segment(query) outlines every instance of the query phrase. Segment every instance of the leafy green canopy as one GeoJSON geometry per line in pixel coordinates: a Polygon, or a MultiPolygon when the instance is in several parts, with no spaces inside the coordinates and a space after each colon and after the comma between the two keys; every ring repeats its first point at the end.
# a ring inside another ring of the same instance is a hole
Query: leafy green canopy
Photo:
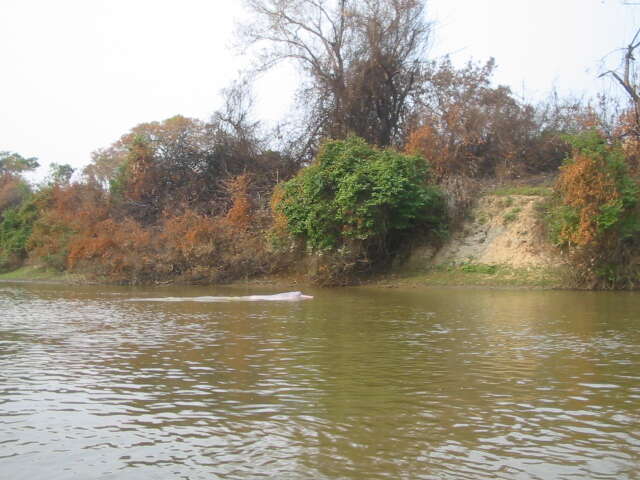
{"type": "Polygon", "coordinates": [[[11,174],[19,174],[26,171],[30,171],[35,169],[40,165],[35,157],[25,158],[18,154],[6,151],[0,151],[0,175],[11,174]]]}
{"type": "Polygon", "coordinates": [[[32,225],[38,216],[37,208],[32,196],[17,207],[6,209],[0,216],[0,271],[18,265],[22,259],[26,258],[27,252],[26,245],[32,229],[32,225]]]}
{"type": "Polygon", "coordinates": [[[428,165],[422,157],[402,154],[391,150],[379,150],[369,145],[361,138],[351,137],[343,141],[328,141],[322,148],[315,162],[282,186],[281,199],[276,205],[276,211],[285,215],[290,233],[303,237],[314,250],[331,250],[359,241],[369,245],[384,246],[391,235],[411,229],[419,225],[435,226],[441,222],[443,214],[443,203],[442,196],[436,187],[428,185],[428,165]]]}

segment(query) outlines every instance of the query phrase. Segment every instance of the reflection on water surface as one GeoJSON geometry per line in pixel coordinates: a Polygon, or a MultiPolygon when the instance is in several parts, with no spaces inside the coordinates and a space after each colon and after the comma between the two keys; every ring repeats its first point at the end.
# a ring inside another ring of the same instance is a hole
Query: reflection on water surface
{"type": "Polygon", "coordinates": [[[640,294],[448,289],[409,290],[315,290],[315,300],[300,302],[129,302],[131,298],[272,294],[267,290],[183,288],[147,289],[0,284],[0,469],[3,479],[279,478],[284,479],[518,479],[640,479],[640,294]]]}

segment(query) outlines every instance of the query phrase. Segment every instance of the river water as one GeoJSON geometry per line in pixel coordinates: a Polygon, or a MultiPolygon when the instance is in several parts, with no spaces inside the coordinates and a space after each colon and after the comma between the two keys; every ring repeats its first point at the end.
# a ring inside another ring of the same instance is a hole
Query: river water
{"type": "Polygon", "coordinates": [[[363,479],[640,479],[640,294],[437,288],[408,290],[352,289],[310,291],[316,298],[302,301],[180,301],[180,297],[267,294],[274,290],[238,288],[176,288],[136,289],[88,286],[0,284],[0,478],[5,479],[363,479]]]}

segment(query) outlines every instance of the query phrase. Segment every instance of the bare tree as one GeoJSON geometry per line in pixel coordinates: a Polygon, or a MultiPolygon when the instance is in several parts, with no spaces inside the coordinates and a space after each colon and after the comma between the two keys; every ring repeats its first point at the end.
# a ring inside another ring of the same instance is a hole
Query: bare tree
{"type": "Polygon", "coordinates": [[[635,63],[636,60],[635,55],[636,48],[640,47],[640,28],[635,34],[630,43],[623,49],[624,53],[623,58],[623,72],[621,73],[615,70],[610,70],[601,74],[600,77],[611,75],[624,90],[632,103],[634,116],[634,124],[632,133],[636,136],[640,136],[640,95],[638,91],[637,74],[635,63]]]}
{"type": "Polygon", "coordinates": [[[220,124],[222,128],[228,130],[228,133],[234,134],[240,138],[253,141],[258,144],[257,133],[260,127],[260,122],[252,120],[252,113],[254,105],[254,98],[250,83],[248,79],[242,79],[234,82],[230,86],[222,90],[223,104],[222,108],[214,113],[212,117],[212,123],[220,124]]]}
{"type": "Polygon", "coordinates": [[[430,28],[424,17],[424,3],[418,0],[246,0],[256,20],[241,31],[243,45],[260,47],[258,71],[268,69],[282,61],[290,60],[296,63],[305,75],[305,81],[298,94],[298,99],[306,111],[310,146],[320,137],[342,138],[351,133],[358,135],[373,143],[383,146],[401,142],[412,98],[417,95],[424,66],[423,56],[428,43],[430,28]]]}

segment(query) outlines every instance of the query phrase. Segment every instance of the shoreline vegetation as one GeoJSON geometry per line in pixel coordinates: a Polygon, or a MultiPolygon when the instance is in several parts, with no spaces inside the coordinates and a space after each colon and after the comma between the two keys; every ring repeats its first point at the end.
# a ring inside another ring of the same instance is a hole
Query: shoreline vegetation
{"type": "MultiPolygon", "coordinates": [[[[437,267],[430,271],[417,272],[390,273],[371,277],[349,286],[366,288],[370,287],[395,288],[446,287],[468,287],[514,289],[520,288],[566,290],[561,269],[513,268],[507,266],[485,265],[480,264],[477,271],[467,270],[461,267],[447,266],[437,267]]],[[[0,283],[19,283],[81,285],[114,285],[107,280],[89,279],[81,274],[70,274],[37,267],[23,267],[17,270],[0,274],[0,283]]],[[[251,286],[289,288],[299,288],[316,286],[310,282],[299,277],[272,276],[247,279],[230,283],[224,286],[251,286]]],[[[193,285],[190,283],[164,282],[157,285],[193,285]]]]}
{"type": "Polygon", "coordinates": [[[45,182],[29,185],[23,174],[38,167],[38,159],[0,151],[0,279],[159,285],[171,283],[214,284],[282,279],[321,286],[379,285],[475,285],[513,287],[601,289],[637,289],[640,285],[640,101],[635,78],[639,31],[625,50],[621,73],[607,72],[621,87],[627,101],[602,95],[590,101],[559,97],[556,92],[537,104],[526,103],[507,87],[493,84],[494,60],[457,67],[448,58],[428,59],[425,54],[432,39],[422,1],[335,2],[324,6],[309,0],[276,2],[257,0],[248,3],[253,16],[239,41],[256,60],[256,73],[283,61],[298,64],[302,77],[296,110],[271,129],[253,117],[250,73],[224,91],[224,106],[207,121],[179,116],[137,125],[110,146],[94,151],[90,164],[78,172],[69,165],[53,164],[45,182]]]}

